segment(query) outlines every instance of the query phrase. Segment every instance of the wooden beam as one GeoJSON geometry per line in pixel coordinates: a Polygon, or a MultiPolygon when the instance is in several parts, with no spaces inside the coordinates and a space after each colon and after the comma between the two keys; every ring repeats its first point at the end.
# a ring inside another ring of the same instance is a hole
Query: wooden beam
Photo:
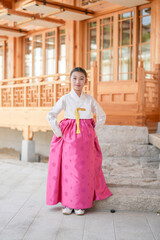
{"type": "Polygon", "coordinates": [[[0,42],[3,38],[3,40],[8,40],[8,37],[1,35],[0,38],[0,42]]]}
{"type": "Polygon", "coordinates": [[[7,26],[1,25],[0,26],[0,30],[5,30],[13,32],[13,31],[19,33],[17,32],[21,32],[26,34],[29,32],[25,30],[24,30],[14,27],[7,26]]]}
{"type": "Polygon", "coordinates": [[[10,8],[11,10],[12,6],[12,2],[7,0],[1,0],[0,3],[0,7],[5,8],[10,8]]]}
{"type": "MultiPolygon", "coordinates": [[[[43,4],[48,6],[48,5],[58,9],[62,8],[69,11],[77,12],[85,14],[92,15],[94,14],[94,11],[85,9],[83,8],[71,5],[58,2],[49,0],[45,1],[45,4],[43,0],[36,1],[30,0],[31,1],[27,1],[27,5],[28,4],[35,2],[33,3],[38,4],[43,4]]],[[[26,2],[23,2],[22,1],[21,7],[24,8],[25,8],[26,2]]]]}
{"type": "Polygon", "coordinates": [[[42,20],[54,23],[63,24],[65,23],[65,21],[60,19],[50,18],[46,17],[42,17],[38,14],[32,14],[23,12],[10,9],[7,9],[6,12],[6,14],[21,16],[29,18],[31,18],[32,21],[34,19],[32,18],[42,20]]]}

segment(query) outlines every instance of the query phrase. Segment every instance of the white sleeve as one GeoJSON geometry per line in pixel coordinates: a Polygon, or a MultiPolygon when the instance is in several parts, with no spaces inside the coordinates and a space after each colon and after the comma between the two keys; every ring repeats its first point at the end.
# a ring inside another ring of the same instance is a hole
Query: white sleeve
{"type": "Polygon", "coordinates": [[[106,115],[102,108],[94,98],[92,100],[92,109],[91,109],[94,114],[96,114],[96,119],[95,130],[97,134],[97,130],[99,130],[105,123],[106,119],[106,115]]]}
{"type": "Polygon", "coordinates": [[[56,103],[49,112],[46,117],[51,126],[51,127],[53,131],[57,137],[62,137],[62,133],[57,121],[57,117],[60,112],[65,109],[65,107],[64,96],[62,96],[56,103]]]}

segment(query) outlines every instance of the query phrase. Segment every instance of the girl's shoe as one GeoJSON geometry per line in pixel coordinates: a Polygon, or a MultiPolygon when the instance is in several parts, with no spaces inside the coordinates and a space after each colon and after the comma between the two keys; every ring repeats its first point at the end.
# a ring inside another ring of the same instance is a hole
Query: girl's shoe
{"type": "Polygon", "coordinates": [[[74,209],[75,214],[78,215],[84,215],[85,211],[84,209],[74,209]]]}
{"type": "Polygon", "coordinates": [[[73,209],[71,208],[66,207],[62,209],[62,213],[66,215],[70,215],[72,213],[73,209]]]}

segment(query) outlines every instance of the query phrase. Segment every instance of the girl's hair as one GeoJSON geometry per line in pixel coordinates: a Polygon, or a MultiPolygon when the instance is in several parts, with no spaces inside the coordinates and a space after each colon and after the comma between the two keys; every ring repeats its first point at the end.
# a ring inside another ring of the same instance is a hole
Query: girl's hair
{"type": "Polygon", "coordinates": [[[74,71],[75,72],[82,72],[85,76],[87,79],[87,74],[85,70],[86,69],[84,69],[80,67],[77,67],[75,68],[71,71],[70,76],[70,78],[74,71]]]}

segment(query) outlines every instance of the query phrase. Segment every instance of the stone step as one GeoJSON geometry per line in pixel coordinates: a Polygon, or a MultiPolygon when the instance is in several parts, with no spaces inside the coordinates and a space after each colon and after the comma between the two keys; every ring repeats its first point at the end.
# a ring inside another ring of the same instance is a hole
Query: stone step
{"type": "Polygon", "coordinates": [[[138,211],[143,212],[141,211],[152,212],[158,212],[160,209],[160,189],[137,188],[127,187],[111,187],[109,186],[110,191],[114,194],[113,195],[107,199],[99,201],[95,201],[94,204],[94,208],[100,210],[109,210],[113,209],[117,210],[138,211]]]}
{"type": "Polygon", "coordinates": [[[102,142],[109,143],[123,143],[142,144],[148,144],[148,128],[146,127],[128,126],[110,125],[104,125],[99,131],[98,129],[97,135],[100,143],[104,143],[102,142]]]}
{"type": "Polygon", "coordinates": [[[111,165],[113,166],[113,168],[118,166],[129,167],[137,167],[139,166],[143,168],[151,168],[149,169],[159,168],[159,163],[160,161],[158,157],[157,156],[147,157],[143,157],[121,156],[117,156],[115,157],[104,157],[102,161],[102,166],[106,166],[111,165]]]}
{"type": "Polygon", "coordinates": [[[146,186],[150,187],[153,186],[153,188],[158,187],[160,188],[160,178],[159,159],[155,158],[147,157],[138,157],[140,158],[132,157],[108,157],[102,160],[102,169],[107,183],[114,185],[122,185],[129,186],[127,185],[134,186],[140,186],[146,187],[146,186]]]}
{"type": "Polygon", "coordinates": [[[147,188],[145,187],[152,189],[160,189],[160,180],[159,178],[147,177],[144,178],[140,177],[124,177],[116,175],[117,176],[111,175],[113,176],[109,176],[104,173],[105,178],[108,186],[108,184],[115,187],[121,186],[120,187],[132,187],[143,188],[141,187],[147,188]]]}
{"type": "Polygon", "coordinates": [[[157,133],[155,134],[149,134],[149,143],[153,144],[155,146],[160,149],[160,132],[159,134],[157,133]]]}
{"type": "Polygon", "coordinates": [[[102,152],[103,158],[110,157],[123,157],[121,156],[130,157],[151,157],[159,159],[160,150],[154,146],[152,145],[139,145],[135,144],[113,143],[101,143],[100,145],[102,152]]]}

